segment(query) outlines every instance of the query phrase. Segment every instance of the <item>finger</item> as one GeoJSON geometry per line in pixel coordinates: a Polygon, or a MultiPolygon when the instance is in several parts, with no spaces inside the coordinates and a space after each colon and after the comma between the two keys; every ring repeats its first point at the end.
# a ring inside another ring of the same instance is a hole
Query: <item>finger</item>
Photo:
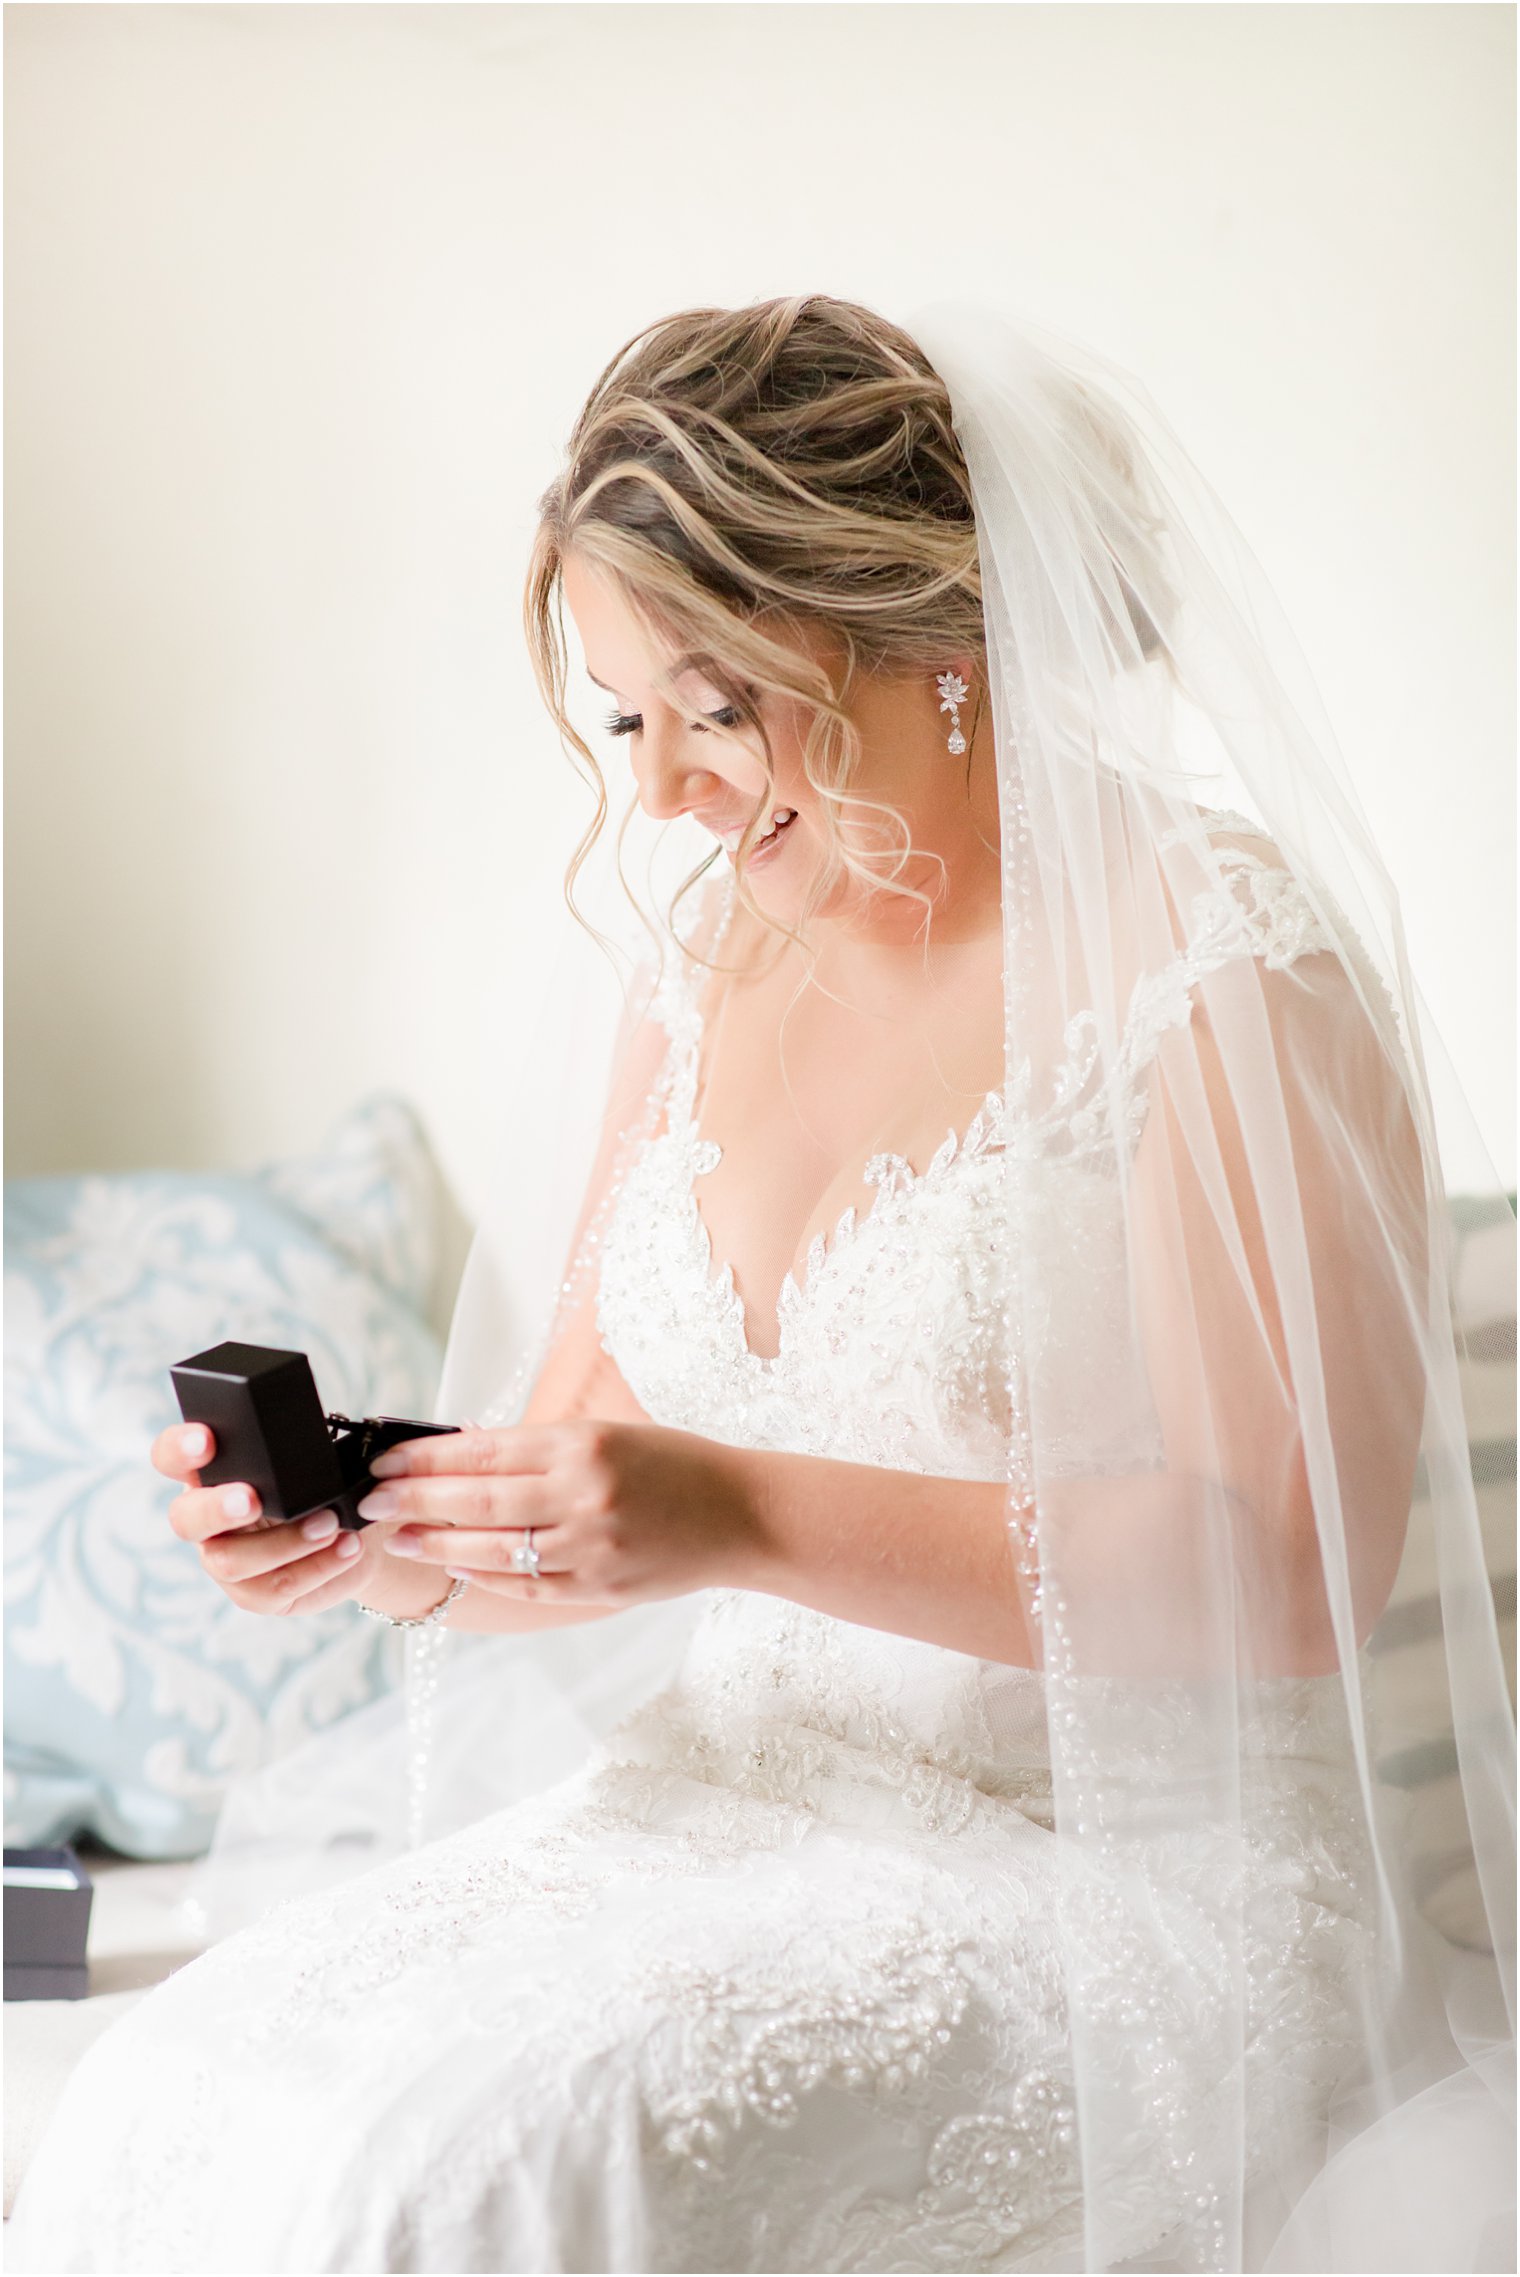
{"type": "Polygon", "coordinates": [[[559,1498],[543,1476],[494,1476],[479,1477],[441,1476],[389,1481],[372,1491],[359,1505],[360,1514],[368,1520],[439,1526],[548,1526],[560,1516],[559,1498]]]}
{"type": "Polygon", "coordinates": [[[293,1593],[291,1601],[294,1610],[304,1613],[319,1611],[350,1597],[355,1593],[358,1575],[365,1570],[356,1556],[344,1549],[344,1543],[361,1539],[349,1531],[337,1542],[286,1570],[286,1583],[293,1593]]]}
{"type": "Polygon", "coordinates": [[[308,1590],[304,1590],[292,1600],[289,1609],[293,1613],[303,1615],[318,1613],[353,1599],[357,1589],[362,1596],[362,1589],[357,1581],[355,1567],[351,1562],[346,1562],[339,1571],[308,1590]]]}
{"type": "Polygon", "coordinates": [[[157,1436],[150,1451],[151,1462],[162,1474],[185,1483],[196,1483],[199,1469],[213,1460],[215,1452],[215,1436],[203,1425],[169,1427],[157,1436]]]}
{"type": "Polygon", "coordinates": [[[460,1567],[447,1569],[451,1577],[471,1583],[483,1593],[513,1601],[571,1605],[603,1605],[610,1610],[621,1609],[633,1601],[627,1594],[594,1587],[575,1574],[556,1575],[535,1579],[460,1567]]]}
{"type": "Polygon", "coordinates": [[[544,1472],[563,1449],[563,1425],[535,1425],[490,1429],[474,1428],[400,1442],[379,1456],[369,1468],[377,1479],[450,1475],[470,1476],[544,1472]]]}
{"type": "MultiPolygon", "coordinates": [[[[256,1490],[246,1484],[234,1484],[214,1488],[193,1488],[171,1501],[168,1514],[171,1527],[183,1540],[203,1541],[232,1529],[257,1525],[261,1517],[261,1505],[256,1490]]],[[[265,1521],[266,1526],[282,1522],[265,1521]]]]}
{"type": "MultiPolygon", "coordinates": [[[[409,1527],[391,1538],[386,1547],[394,1555],[450,1567],[468,1566],[491,1573],[516,1572],[511,1559],[524,1538],[519,1531],[474,1531],[450,1527],[409,1527]]],[[[565,1529],[552,1527],[541,1533],[535,1529],[534,1547],[538,1551],[542,1573],[569,1572],[571,1563],[567,1549],[559,1540],[565,1529]]]]}
{"type": "Polygon", "coordinates": [[[254,1609],[265,1612],[306,1611],[318,1609],[311,1601],[340,1579],[352,1587],[361,1547],[358,1537],[351,1531],[341,1534],[336,1544],[308,1553],[283,1566],[255,1576],[239,1586],[254,1609]]]}
{"type": "Polygon", "coordinates": [[[352,1531],[340,1538],[336,1516],[328,1512],[326,1526],[320,1516],[297,1524],[282,1524],[262,1530],[238,1530],[218,1535],[202,1543],[201,1554],[206,1569],[220,1582],[237,1585],[308,1560],[325,1543],[341,1562],[350,1562],[361,1553],[362,1544],[352,1531]]]}
{"type": "Polygon", "coordinates": [[[555,1603],[582,1603],[597,1600],[592,1592],[570,1574],[537,1578],[509,1576],[500,1573],[461,1567],[450,1567],[450,1578],[465,1580],[487,1594],[522,1602],[555,1603]]]}

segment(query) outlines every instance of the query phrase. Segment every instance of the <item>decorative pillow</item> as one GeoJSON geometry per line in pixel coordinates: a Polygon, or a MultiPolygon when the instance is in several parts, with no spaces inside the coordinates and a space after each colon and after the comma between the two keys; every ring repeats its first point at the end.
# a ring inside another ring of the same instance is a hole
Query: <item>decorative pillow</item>
{"type": "Polygon", "coordinates": [[[179,1358],[229,1338],[309,1351],[323,1403],[346,1412],[431,1415],[442,1355],[424,1316],[435,1254],[436,1174],[417,1120],[400,1100],[373,1099],[344,1120],[320,1152],[251,1175],[158,1173],[28,1179],[6,1185],[5,1842],[45,1846],[88,1832],[137,1858],[183,1857],[205,1850],[226,1784],[374,1697],[396,1677],[386,1634],[347,1605],[293,1620],[238,1610],[203,1573],[195,1548],[173,1535],[165,1512],[177,1489],[148,1465],[151,1438],[179,1416],[167,1370],[179,1358]]]}

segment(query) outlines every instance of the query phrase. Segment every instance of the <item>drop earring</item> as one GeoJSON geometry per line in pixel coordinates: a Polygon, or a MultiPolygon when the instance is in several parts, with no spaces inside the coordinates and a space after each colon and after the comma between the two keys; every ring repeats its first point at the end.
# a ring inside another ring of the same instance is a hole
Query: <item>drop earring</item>
{"type": "Polygon", "coordinates": [[[959,707],[966,699],[969,691],[965,681],[952,672],[947,671],[936,678],[941,697],[940,711],[950,711],[952,718],[952,728],[947,747],[950,754],[956,756],[962,755],[968,747],[960,726],[959,707]]]}

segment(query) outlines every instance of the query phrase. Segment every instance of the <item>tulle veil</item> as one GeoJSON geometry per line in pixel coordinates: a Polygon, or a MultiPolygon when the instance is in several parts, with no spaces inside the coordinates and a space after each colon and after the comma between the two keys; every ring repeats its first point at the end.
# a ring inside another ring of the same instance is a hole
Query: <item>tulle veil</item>
{"type": "MultiPolygon", "coordinates": [[[[1008,1451],[1009,1575],[1041,1640],[1058,1834],[1066,1861],[1060,1924],[1088,2268],[1335,2270],[1513,2268],[1514,1715],[1493,1597],[1513,1558],[1504,1486],[1485,1477],[1481,1378],[1513,1356],[1513,1213],[1496,1174],[1474,1199],[1497,1305],[1468,1302],[1442,1151],[1487,1160],[1409,963],[1398,902],[1295,640],[1243,538],[1144,386],[1105,357],[984,300],[943,300],[902,319],[948,389],[976,513],[964,574],[980,582],[1001,799],[1006,1037],[1001,1242],[1008,1283],[998,1412],[1008,1451]],[[1259,1944],[1261,1832],[1284,1806],[1286,1767],[1335,1791],[1352,1872],[1303,1870],[1303,1918],[1355,1915],[1359,1960],[1334,2021],[1307,2017],[1259,1944]],[[1284,2080],[1312,2060],[1324,2082],[1310,2122],[1270,2124],[1284,2080]],[[1170,1899],[1211,1889],[1207,1949],[1178,1942],[1170,1899]],[[1073,1195],[1104,1196],[1101,1241],[1073,1195]]],[[[190,1903],[209,1932],[553,1784],[672,1671],[702,1605],[690,1597],[539,1637],[412,1639],[398,1694],[235,1788],[190,1903]]],[[[456,1311],[437,1417],[509,1423],[571,1309],[595,1299],[598,1230],[649,1112],[632,1070],[667,960],[687,953],[662,914],[702,849],[684,824],[642,832],[637,815],[580,880],[578,898],[608,947],[567,922],[456,1311]]],[[[685,942],[700,951],[709,894],[685,942]]]]}

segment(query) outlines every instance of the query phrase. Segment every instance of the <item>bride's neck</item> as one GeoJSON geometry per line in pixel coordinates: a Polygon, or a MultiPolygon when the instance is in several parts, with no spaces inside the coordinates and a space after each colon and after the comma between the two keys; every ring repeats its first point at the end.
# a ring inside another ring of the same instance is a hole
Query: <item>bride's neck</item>
{"type": "Polygon", "coordinates": [[[990,720],[977,722],[965,769],[945,773],[947,762],[938,746],[916,761],[912,772],[917,795],[899,802],[914,849],[893,887],[862,886],[853,878],[835,910],[821,913],[809,926],[819,950],[841,970],[864,962],[932,960],[937,950],[959,950],[1001,932],[1001,865],[996,757],[990,720]]]}
{"type": "Polygon", "coordinates": [[[914,970],[932,971],[942,957],[958,958],[981,947],[990,955],[1001,955],[1001,898],[999,864],[994,853],[984,862],[947,867],[945,875],[928,869],[922,879],[909,871],[901,882],[926,895],[928,904],[903,892],[878,889],[833,914],[816,918],[806,927],[816,953],[815,976],[825,983],[848,985],[874,975],[906,978],[914,970]]]}
{"type": "Polygon", "coordinates": [[[807,927],[820,952],[839,960],[863,956],[922,956],[1000,934],[1003,903],[999,849],[967,830],[952,841],[940,840],[928,854],[913,854],[893,886],[856,887],[835,910],[820,914],[807,927]]]}

